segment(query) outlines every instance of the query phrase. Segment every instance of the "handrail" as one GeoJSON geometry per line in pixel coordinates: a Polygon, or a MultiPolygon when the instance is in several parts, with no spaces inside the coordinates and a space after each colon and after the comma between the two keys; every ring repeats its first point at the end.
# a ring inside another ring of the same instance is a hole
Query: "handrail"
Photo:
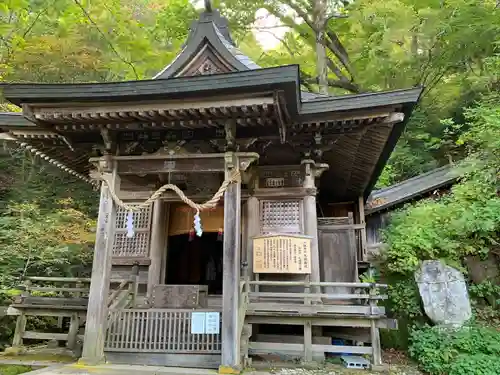
{"type": "Polygon", "coordinates": [[[134,264],[132,268],[132,272],[129,279],[126,279],[122,281],[116,290],[109,296],[107,301],[108,313],[107,325],[108,329],[113,324],[115,319],[119,316],[116,314],[111,314],[111,306],[120,306],[124,301],[128,300],[124,306],[118,307],[123,310],[130,307],[135,307],[138,290],[139,267],[138,264],[134,264]],[[128,292],[124,294],[125,289],[128,285],[128,292]],[[117,298],[121,295],[121,298],[117,298]]]}
{"type": "Polygon", "coordinates": [[[32,281],[39,281],[56,282],[77,283],[90,283],[92,279],[88,278],[84,278],[66,277],[55,277],[33,276],[28,276],[24,278],[24,279],[32,281]]]}
{"type": "Polygon", "coordinates": [[[117,289],[113,290],[113,291],[108,297],[107,302],[107,306],[110,307],[118,295],[128,286],[131,281],[132,280],[123,280],[120,284],[117,289]]]}
{"type": "Polygon", "coordinates": [[[380,294],[378,289],[388,289],[388,284],[351,282],[311,282],[307,279],[302,281],[272,281],[260,280],[258,281],[245,279],[247,280],[242,281],[245,286],[246,290],[249,290],[251,285],[259,285],[279,287],[301,286],[304,287],[304,292],[270,292],[250,291],[245,295],[249,302],[253,296],[253,300],[262,298],[264,302],[272,298],[287,299],[294,299],[292,300],[303,299],[304,305],[309,305],[314,300],[321,301],[321,299],[325,299],[333,301],[346,300],[357,300],[358,304],[365,305],[376,306],[378,301],[388,299],[387,295],[380,294]],[[311,291],[311,286],[323,287],[337,287],[350,288],[354,289],[354,293],[322,293],[319,291],[311,291]],[[360,289],[365,289],[365,293],[361,293],[360,289]]]}
{"type": "Polygon", "coordinates": [[[124,279],[119,285],[117,289],[113,290],[113,292],[108,296],[107,303],[108,308],[112,306],[114,303],[121,302],[126,299],[131,298],[127,306],[131,304],[135,306],[135,298],[136,298],[138,282],[139,267],[136,263],[132,268],[132,272],[128,279],[124,279]],[[122,299],[118,300],[117,299],[120,295],[125,289],[128,286],[128,292],[122,299]]]}
{"type": "Polygon", "coordinates": [[[305,281],[269,281],[263,280],[255,281],[257,280],[248,281],[248,285],[254,285],[277,286],[306,286],[306,284],[312,286],[337,287],[367,288],[388,288],[388,284],[369,283],[349,282],[310,282],[306,283],[305,281]]]}
{"type": "MultiPolygon", "coordinates": [[[[35,276],[26,276],[23,280],[32,281],[48,282],[59,283],[77,283],[90,284],[91,280],[90,278],[85,278],[63,277],[55,277],[35,276]]],[[[114,284],[119,283],[126,279],[112,279],[111,278],[110,283],[114,284]]]]}
{"type": "MultiPolygon", "coordinates": [[[[241,341],[242,338],[244,325],[249,301],[249,284],[248,265],[245,261],[243,264],[243,280],[240,280],[239,296],[238,307],[238,330],[237,334],[241,341]]],[[[245,358],[248,356],[248,353],[242,353],[245,358]]]]}
{"type": "MultiPolygon", "coordinates": [[[[36,297],[31,294],[31,292],[51,293],[55,293],[57,294],[50,297],[68,297],[67,293],[72,297],[77,298],[81,298],[83,294],[88,294],[89,290],[89,286],[85,286],[81,279],[77,278],[66,278],[30,277],[26,277],[23,285],[19,285],[17,289],[22,291],[21,298],[28,297],[36,297]],[[54,286],[58,284],[64,284],[61,286],[54,286]],[[39,285],[33,285],[33,283],[37,283],[39,285]],[[69,284],[75,284],[73,285],[67,285],[69,284]]],[[[18,303],[22,303],[20,300],[18,303]]]]}

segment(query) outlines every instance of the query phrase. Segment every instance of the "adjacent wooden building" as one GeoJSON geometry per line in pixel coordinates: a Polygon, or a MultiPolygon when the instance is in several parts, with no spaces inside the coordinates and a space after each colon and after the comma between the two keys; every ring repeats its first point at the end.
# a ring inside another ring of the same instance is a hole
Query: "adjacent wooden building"
{"type": "Polygon", "coordinates": [[[11,84],[2,86],[5,98],[22,108],[22,114],[0,114],[0,137],[19,144],[48,161],[101,189],[97,237],[85,321],[82,362],[89,363],[104,361],[179,366],[218,367],[221,371],[238,372],[253,353],[282,353],[309,361],[324,358],[325,353],[351,353],[371,356],[373,365],[381,364],[378,328],[394,326],[378,303],[383,297],[383,285],[359,283],[359,270],[370,264],[366,238],[364,204],[421,94],[421,88],[333,97],[301,91],[298,65],[261,68],[234,45],[224,18],[212,10],[202,13],[182,50],[172,63],[151,80],[82,84],[11,84]],[[135,264],[135,287],[126,290],[135,297],[118,304],[124,285],[135,264]],[[199,208],[203,233],[192,223],[199,208]],[[346,340],[340,345],[332,345],[332,337],[346,340]]]}
{"type": "Polygon", "coordinates": [[[448,192],[451,186],[456,183],[460,176],[454,165],[449,164],[421,174],[398,183],[372,192],[365,205],[367,244],[368,248],[376,252],[384,245],[382,237],[382,232],[389,225],[391,213],[407,204],[422,199],[434,196],[440,196],[444,193],[448,192]]]}

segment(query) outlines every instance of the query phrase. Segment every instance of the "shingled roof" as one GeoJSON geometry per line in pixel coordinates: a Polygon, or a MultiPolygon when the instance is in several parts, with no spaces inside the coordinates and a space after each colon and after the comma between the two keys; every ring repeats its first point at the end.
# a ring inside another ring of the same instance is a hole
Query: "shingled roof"
{"type": "Polygon", "coordinates": [[[382,92],[335,96],[300,91],[299,65],[262,68],[236,47],[229,32],[226,20],[215,10],[203,12],[193,24],[185,45],[174,60],[152,79],[136,81],[76,84],[1,84],[6,100],[23,107],[24,116],[17,114],[0,114],[0,131],[3,137],[25,142],[82,175],[86,175],[91,167],[87,158],[102,146],[103,139],[99,129],[104,126],[118,139],[123,136],[148,140],[148,152],[154,152],[154,147],[166,140],[181,139],[188,128],[194,148],[201,141],[217,145],[223,134],[223,123],[228,116],[239,121],[237,137],[246,151],[260,153],[259,165],[298,165],[305,155],[312,155],[331,167],[322,175],[320,185],[320,199],[353,200],[362,195],[367,198],[402,132],[422,91],[421,87],[382,92]],[[272,101],[269,110],[261,110],[262,104],[246,105],[242,99],[272,101]],[[45,139],[40,135],[41,130],[46,133],[45,139]],[[143,103],[150,103],[146,111],[143,103]]]}
{"type": "MultiPolygon", "coordinates": [[[[234,42],[231,36],[227,20],[221,16],[218,10],[213,10],[209,12],[203,12],[198,20],[191,25],[190,33],[180,52],[175,59],[157,74],[153,79],[166,79],[174,77],[181,71],[183,67],[190,63],[202,49],[204,46],[209,45],[228,62],[232,62],[233,68],[240,71],[262,69],[262,67],[256,63],[239,49],[234,42]]],[[[328,95],[304,91],[301,91],[301,98],[303,102],[315,100],[324,100],[332,97],[328,95]]]]}
{"type": "Polygon", "coordinates": [[[382,210],[386,210],[405,203],[435,190],[441,188],[452,185],[459,177],[459,176],[452,165],[447,165],[440,168],[435,169],[404,181],[400,183],[378,190],[373,191],[367,202],[365,211],[367,215],[375,213],[382,210]]]}

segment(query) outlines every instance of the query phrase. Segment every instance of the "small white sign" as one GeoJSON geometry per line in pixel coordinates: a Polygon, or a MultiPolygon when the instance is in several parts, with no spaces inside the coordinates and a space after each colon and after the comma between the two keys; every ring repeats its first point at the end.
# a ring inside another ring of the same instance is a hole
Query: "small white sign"
{"type": "Polygon", "coordinates": [[[205,333],[205,329],[206,313],[204,312],[192,312],[191,323],[191,334],[203,334],[205,333]]]}
{"type": "Polygon", "coordinates": [[[208,312],[206,313],[205,326],[205,333],[208,334],[219,334],[220,332],[220,313],[218,312],[208,312]]]}

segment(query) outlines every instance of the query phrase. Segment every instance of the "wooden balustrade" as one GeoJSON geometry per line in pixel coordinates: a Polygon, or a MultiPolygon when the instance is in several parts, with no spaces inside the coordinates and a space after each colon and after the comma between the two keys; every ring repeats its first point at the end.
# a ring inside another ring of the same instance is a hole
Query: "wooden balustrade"
{"type": "Polygon", "coordinates": [[[220,334],[191,334],[192,313],[198,311],[207,311],[209,310],[175,309],[119,309],[110,311],[111,324],[109,324],[105,343],[105,350],[109,352],[134,352],[196,354],[221,354],[221,339],[220,334]]]}
{"type": "MultiPolygon", "coordinates": [[[[14,297],[13,302],[7,310],[7,315],[17,316],[16,328],[13,340],[13,346],[21,346],[24,339],[48,340],[53,339],[67,341],[68,348],[74,349],[78,338],[83,340],[83,335],[78,335],[80,326],[85,321],[90,285],[90,278],[60,277],[28,276],[18,289],[22,291],[20,295],[14,297]],[[27,316],[51,316],[59,318],[58,327],[62,327],[64,318],[69,318],[69,328],[67,334],[57,333],[26,331],[27,316]]],[[[131,278],[125,279],[111,280],[112,285],[118,284],[118,288],[111,291],[108,301],[108,306],[117,306],[126,307],[135,306],[135,299],[137,295],[138,281],[138,266],[133,266],[131,278]]]]}
{"type": "Polygon", "coordinates": [[[303,351],[304,361],[311,361],[313,357],[313,352],[348,353],[355,354],[371,354],[373,365],[381,362],[379,328],[391,328],[392,320],[385,318],[385,308],[377,305],[378,301],[388,298],[382,292],[388,285],[375,283],[341,282],[279,281],[253,281],[243,280],[243,290],[248,290],[248,299],[246,322],[250,324],[277,324],[304,325],[304,343],[260,342],[248,342],[247,352],[259,354],[282,350],[295,351],[303,351]],[[348,326],[352,324],[370,329],[371,346],[325,345],[313,344],[311,326],[348,326]],[[276,287],[304,287],[304,292],[259,292],[259,286],[276,287]],[[353,293],[320,293],[321,288],[334,287],[351,289],[353,293]]]}

